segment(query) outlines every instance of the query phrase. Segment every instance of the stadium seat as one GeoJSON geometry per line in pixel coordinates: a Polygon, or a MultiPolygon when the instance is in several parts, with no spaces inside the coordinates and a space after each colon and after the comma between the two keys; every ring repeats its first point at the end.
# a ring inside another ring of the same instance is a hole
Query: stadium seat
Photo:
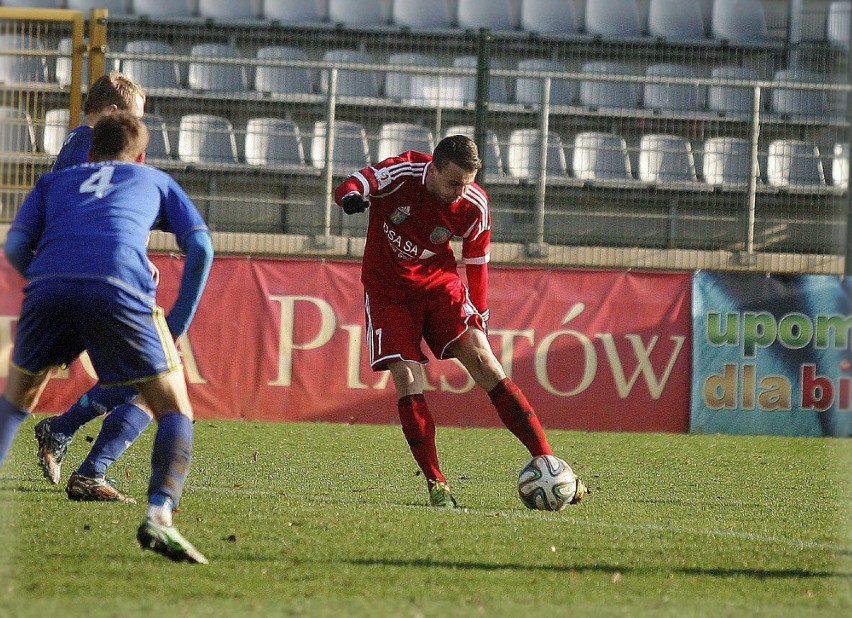
{"type": "Polygon", "coordinates": [[[832,185],[839,188],[847,189],[849,182],[849,172],[850,144],[848,143],[837,143],[834,147],[832,162],[832,185]]]}
{"type": "Polygon", "coordinates": [[[433,134],[429,129],[420,125],[409,123],[386,123],[380,128],[376,160],[380,161],[410,150],[431,154],[435,146],[433,134]]]}
{"type": "Polygon", "coordinates": [[[566,35],[577,34],[578,28],[574,3],[563,0],[521,0],[520,21],[520,28],[527,32],[551,35],[566,35]]]}
{"type": "Polygon", "coordinates": [[[448,5],[445,1],[431,2],[425,2],[421,0],[393,0],[391,20],[394,25],[415,29],[426,28],[449,28],[453,24],[448,5]]]}
{"type": "MultiPolygon", "coordinates": [[[[709,86],[707,93],[707,108],[711,111],[724,116],[750,116],[753,112],[753,105],[754,89],[747,87],[725,86],[709,86]]],[[[730,66],[719,66],[711,69],[711,77],[715,79],[742,80],[754,81],[758,79],[756,71],[750,67],[730,66]]]]}
{"type": "Polygon", "coordinates": [[[328,0],[328,17],[330,22],[350,26],[381,26],[386,24],[385,6],[383,0],[328,0]]]}
{"type": "Polygon", "coordinates": [[[473,30],[477,30],[481,28],[488,28],[494,31],[505,31],[513,29],[512,11],[508,0],[456,0],[457,7],[456,12],[456,23],[459,28],[473,30]]]}
{"type": "Polygon", "coordinates": [[[775,72],[773,82],[778,85],[772,89],[770,100],[770,108],[773,113],[789,118],[812,118],[824,116],[827,112],[827,99],[824,90],[808,90],[788,88],[783,88],[784,84],[798,83],[803,84],[819,84],[827,81],[814,72],[801,69],[783,69],[775,72]]]}
{"type": "MultiPolygon", "coordinates": [[[[515,98],[516,102],[525,105],[539,105],[542,99],[542,87],[543,79],[536,77],[518,77],[516,81],[515,98]]],[[[565,79],[551,78],[550,105],[573,105],[578,98],[579,86],[577,82],[565,79]]],[[[558,61],[542,59],[528,59],[519,61],[517,67],[519,71],[565,72],[567,68],[558,61]]]]}
{"type": "Polygon", "coordinates": [[[823,186],[825,182],[822,163],[819,150],[814,144],[798,140],[786,139],[779,139],[769,143],[767,159],[767,183],[774,187],[796,187],[803,186],[814,187],[823,186]]]}
{"type": "Polygon", "coordinates": [[[46,153],[52,156],[56,156],[59,152],[64,142],[69,129],[69,110],[66,108],[54,109],[45,111],[45,120],[44,131],[42,137],[42,150],[46,153]]]}
{"type": "Polygon", "coordinates": [[[243,92],[247,89],[247,80],[244,67],[234,64],[224,64],[216,62],[215,58],[237,58],[241,55],[236,48],[230,45],[214,43],[193,44],[190,51],[191,56],[201,58],[213,57],[213,60],[196,60],[189,63],[187,75],[187,83],[189,88],[202,91],[243,92]]]}
{"type": "Polygon", "coordinates": [[[12,1],[3,1],[0,5],[5,6],[13,6],[19,8],[49,8],[53,9],[58,8],[65,8],[65,0],[14,0],[12,1]]]}
{"type": "Polygon", "coordinates": [[[693,182],[697,180],[693,155],[689,141],[679,136],[669,135],[652,134],[643,136],[640,141],[640,147],[638,169],[638,176],[640,181],[658,184],[693,182]]]}
{"type": "Polygon", "coordinates": [[[277,21],[283,23],[315,23],[323,21],[324,15],[320,12],[316,0],[263,0],[262,7],[262,15],[265,19],[277,21]]]}
{"type": "Polygon", "coordinates": [[[257,17],[254,8],[254,2],[249,1],[245,2],[236,2],[233,0],[198,0],[198,14],[202,17],[215,20],[222,21],[253,19],[257,17]]]}
{"type": "MultiPolygon", "coordinates": [[[[490,130],[486,130],[484,147],[480,149],[480,156],[484,158],[485,169],[486,173],[501,176],[505,174],[498,138],[494,132],[490,130]]],[[[457,125],[446,129],[444,137],[459,134],[475,139],[475,127],[467,125],[457,125]]]]}
{"type": "MultiPolygon", "coordinates": [[[[25,55],[0,55],[0,83],[17,84],[48,81],[47,63],[45,57],[25,55]]],[[[28,51],[39,51],[44,49],[43,45],[37,38],[25,35],[5,34],[0,34],[0,49],[6,49],[28,51]]]]}
{"type": "Polygon", "coordinates": [[[166,160],[170,158],[171,152],[170,141],[165,123],[161,116],[153,114],[145,114],[142,119],[149,131],[149,142],[146,153],[146,161],[166,160]]]}
{"type": "Polygon", "coordinates": [[[852,13],[852,3],[848,0],[830,2],[828,9],[826,23],[826,38],[832,45],[847,49],[849,48],[850,29],[850,13],[852,13]]]}
{"type": "Polygon", "coordinates": [[[293,121],[277,118],[250,118],[247,123],[245,137],[245,159],[248,164],[256,166],[306,166],[303,146],[299,128],[293,121]]]}
{"type": "Polygon", "coordinates": [[[712,186],[723,187],[727,186],[736,187],[741,187],[748,184],[751,165],[751,145],[749,141],[743,138],[721,137],[716,137],[705,140],[702,156],[702,174],[704,182],[712,186]]]}
{"type": "MultiPolygon", "coordinates": [[[[334,169],[337,175],[347,175],[368,165],[370,161],[368,140],[363,126],[357,123],[346,121],[336,121],[332,148],[334,169]]],[[[311,143],[311,161],[314,167],[320,169],[325,168],[325,151],[327,131],[327,121],[317,121],[314,125],[314,133],[311,143]]]]}
{"type": "Polygon", "coordinates": [[[762,42],[767,39],[768,33],[764,10],[760,0],[714,0],[711,21],[711,34],[712,38],[734,44],[762,42]]]}
{"type": "MultiPolygon", "coordinates": [[[[505,103],[509,101],[508,92],[508,86],[505,78],[491,76],[489,80],[489,101],[492,103],[505,103]]],[[[474,102],[476,99],[476,76],[462,76],[457,78],[458,88],[461,92],[461,100],[464,102],[474,102]]],[[[453,66],[459,68],[477,68],[477,56],[460,56],[453,59],[453,66]]],[[[447,83],[454,87],[453,78],[447,79],[445,78],[447,83]]]]}
{"type": "MultiPolygon", "coordinates": [[[[579,92],[579,103],[584,106],[596,109],[635,109],[641,107],[641,87],[636,83],[594,80],[584,80],[580,83],[579,92]]],[[[628,67],[620,63],[599,61],[585,63],[581,68],[581,72],[613,76],[618,75],[635,75],[628,67]]]]}
{"type": "Polygon", "coordinates": [[[35,133],[31,118],[28,112],[15,108],[0,105],[0,156],[6,157],[10,155],[31,154],[36,151],[36,142],[35,133]]]}
{"type": "Polygon", "coordinates": [[[706,38],[705,27],[703,21],[702,12],[697,0],[650,0],[648,11],[648,35],[658,38],[669,40],[700,40],[706,38]]]}
{"type": "Polygon", "coordinates": [[[104,8],[108,9],[110,18],[112,17],[129,14],[125,0],[67,0],[66,6],[68,9],[79,10],[86,12],[86,17],[88,20],[89,11],[94,8],[104,8]]]}
{"type": "MultiPolygon", "coordinates": [[[[541,142],[539,129],[517,129],[510,132],[507,148],[506,164],[509,175],[517,178],[534,179],[539,176],[540,168],[541,142]]],[[[548,176],[565,176],[567,172],[567,164],[561,138],[556,132],[548,132],[547,137],[546,171],[548,176]]]]}
{"type": "MultiPolygon", "coordinates": [[[[314,80],[309,69],[300,67],[275,66],[259,64],[255,69],[254,87],[256,91],[275,94],[286,94],[309,93],[314,92],[314,80]]],[[[260,60],[308,60],[304,50],[300,48],[279,46],[270,46],[258,49],[256,57],[260,60]]]]}
{"type": "MultiPolygon", "coordinates": [[[[669,84],[659,83],[646,83],[643,88],[643,104],[646,109],[675,112],[692,112],[699,111],[703,106],[702,87],[686,84],[669,84]]],[[[689,67],[678,64],[661,63],[651,65],[646,68],[646,77],[663,77],[692,78],[696,76],[689,67]]]]}
{"type": "MultiPolygon", "coordinates": [[[[160,88],[179,88],[181,78],[179,64],[164,60],[142,59],[123,59],[121,65],[121,70],[126,76],[142,85],[147,89],[160,88]]],[[[160,55],[174,55],[174,49],[162,41],[136,40],[126,43],[125,52],[130,53],[160,55]]]]}
{"type": "MultiPolygon", "coordinates": [[[[350,69],[339,69],[337,73],[337,96],[344,96],[375,98],[379,96],[379,85],[377,73],[373,71],[350,69]]],[[[368,53],[363,51],[340,49],[333,49],[325,52],[322,60],[333,64],[342,63],[355,63],[369,66],[374,64],[374,58],[368,53]]],[[[328,91],[329,70],[321,70],[320,87],[323,94],[328,91]]]]}
{"type": "MultiPolygon", "coordinates": [[[[61,38],[56,49],[61,55],[56,58],[55,74],[56,80],[60,87],[64,88],[70,86],[72,69],[72,62],[71,58],[73,42],[72,38],[61,38]]],[[[81,77],[84,84],[86,82],[88,74],[88,56],[87,54],[82,57],[82,64],[81,77]]],[[[85,40],[85,44],[89,43],[85,40]]]]}
{"type": "MultiPolygon", "coordinates": [[[[387,72],[385,79],[385,96],[391,99],[402,101],[409,101],[415,98],[412,93],[412,79],[415,73],[397,72],[387,72]]],[[[433,56],[417,53],[396,53],[389,56],[387,60],[387,64],[392,64],[421,67],[437,66],[438,62],[433,56]]],[[[425,76],[436,80],[438,76],[425,76]]]]}
{"type": "Polygon", "coordinates": [[[595,35],[605,38],[626,38],[642,36],[639,13],[636,0],[608,0],[604,1],[590,1],[586,3],[585,24],[585,29],[588,34],[595,35]]]}
{"type": "Polygon", "coordinates": [[[188,17],[192,15],[190,4],[187,0],[131,0],[131,12],[137,16],[142,16],[155,19],[173,17],[188,17]]]}
{"type": "Polygon", "coordinates": [[[610,133],[596,132],[581,132],[575,136],[572,160],[572,172],[575,177],[584,180],[632,180],[631,164],[628,154],[626,142],[622,136],[610,133]]]}
{"type": "Polygon", "coordinates": [[[181,161],[192,163],[238,163],[237,147],[232,125],[226,118],[207,114],[189,114],[182,117],[179,125],[178,156],[181,161]]]}

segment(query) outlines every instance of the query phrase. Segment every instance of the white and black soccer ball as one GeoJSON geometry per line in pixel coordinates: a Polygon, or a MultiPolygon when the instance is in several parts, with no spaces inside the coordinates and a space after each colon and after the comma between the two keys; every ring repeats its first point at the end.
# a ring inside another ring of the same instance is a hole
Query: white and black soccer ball
{"type": "Polygon", "coordinates": [[[578,501],[586,492],[585,485],[577,477],[568,463],[561,459],[552,455],[535,456],[520,470],[518,481],[518,491],[521,500],[527,508],[548,511],[560,511],[570,503],[578,501]]]}

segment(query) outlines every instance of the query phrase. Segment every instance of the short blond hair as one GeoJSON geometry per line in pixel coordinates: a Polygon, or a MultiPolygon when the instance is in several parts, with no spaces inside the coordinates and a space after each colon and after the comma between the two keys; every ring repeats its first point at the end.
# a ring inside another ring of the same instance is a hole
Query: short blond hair
{"type": "Polygon", "coordinates": [[[143,87],[126,76],[118,72],[111,72],[96,79],[90,87],[83,108],[83,113],[87,115],[97,113],[112,105],[116,106],[120,110],[130,110],[136,105],[136,96],[141,96],[144,102],[146,95],[143,87]]]}

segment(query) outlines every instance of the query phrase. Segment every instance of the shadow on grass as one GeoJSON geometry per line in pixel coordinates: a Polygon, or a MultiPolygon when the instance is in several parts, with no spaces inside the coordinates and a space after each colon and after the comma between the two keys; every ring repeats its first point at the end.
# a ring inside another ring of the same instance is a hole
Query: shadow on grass
{"type": "Polygon", "coordinates": [[[679,573],[685,575],[720,577],[749,577],[762,580],[777,579],[802,579],[839,578],[852,579],[852,573],[790,569],[773,570],[769,569],[721,568],[682,567],[664,568],[617,566],[601,564],[590,565],[576,564],[569,565],[535,566],[509,563],[493,564],[470,562],[419,560],[393,560],[364,559],[345,561],[350,564],[362,566],[387,566],[394,567],[463,569],[477,571],[491,571],[514,570],[527,572],[536,571],[560,573],[590,573],[623,574],[630,573],[639,575],[659,573],[679,573]]]}

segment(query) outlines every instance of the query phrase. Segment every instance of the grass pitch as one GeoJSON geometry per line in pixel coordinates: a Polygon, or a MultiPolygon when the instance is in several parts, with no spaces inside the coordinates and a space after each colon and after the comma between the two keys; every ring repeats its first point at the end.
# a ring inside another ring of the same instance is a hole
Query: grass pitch
{"type": "MultiPolygon", "coordinates": [[[[447,476],[463,509],[451,511],[428,508],[425,487],[397,426],[197,421],[193,468],[176,521],[179,528],[212,562],[207,566],[176,564],[138,547],[133,535],[144,514],[152,429],[110,470],[120,490],[138,498],[138,505],[69,502],[61,488],[45,482],[35,459],[34,418],[23,425],[0,477],[0,616],[414,616],[852,616],[852,441],[831,439],[548,432],[552,446],[589,484],[591,493],[582,503],[557,513],[527,511],[516,496],[515,476],[529,456],[506,430],[439,428],[439,447],[447,476]]],[[[63,482],[89,449],[98,422],[82,429],[69,451],[63,482]]]]}

